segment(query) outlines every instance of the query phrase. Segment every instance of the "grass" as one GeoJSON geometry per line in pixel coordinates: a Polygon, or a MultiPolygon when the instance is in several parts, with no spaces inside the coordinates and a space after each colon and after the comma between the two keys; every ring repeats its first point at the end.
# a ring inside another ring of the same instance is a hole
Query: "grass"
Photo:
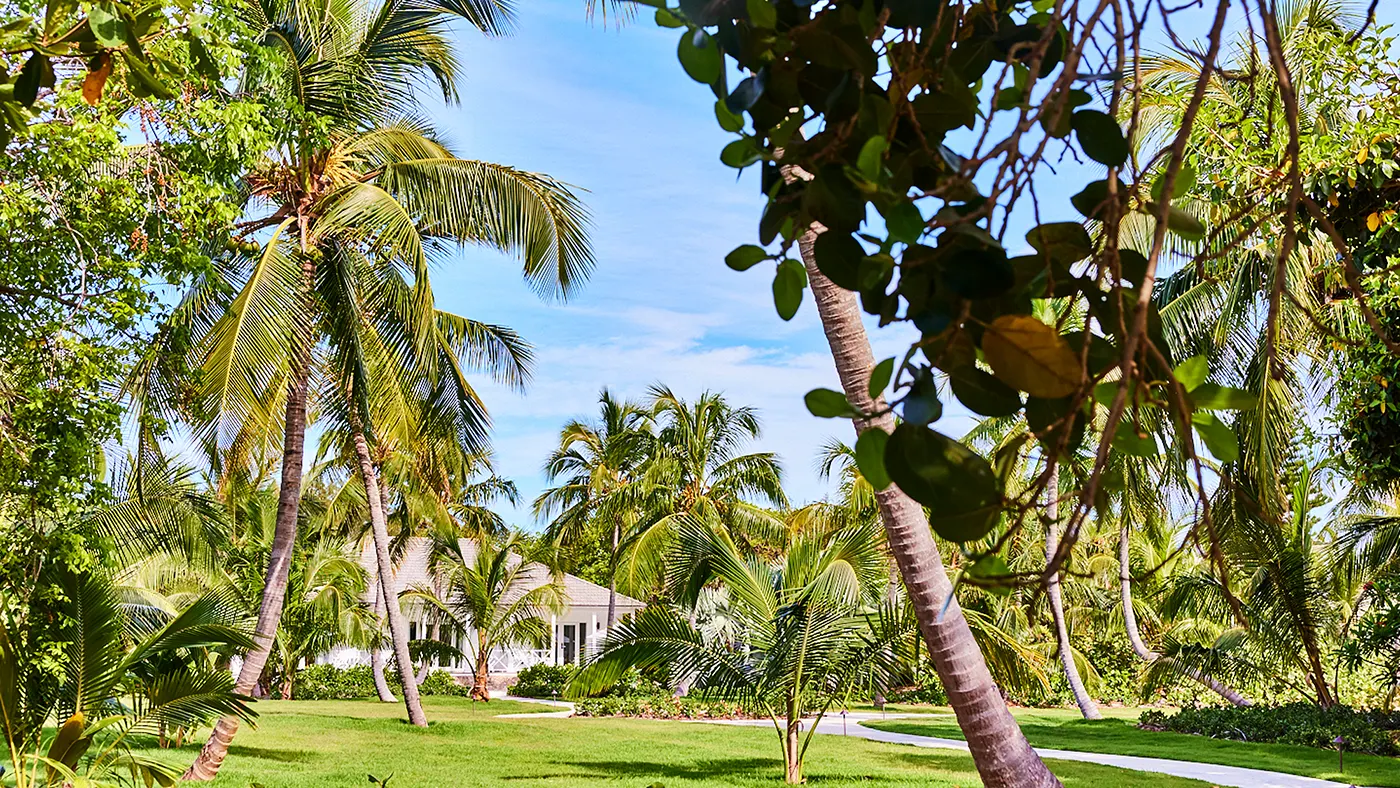
{"type": "MultiPolygon", "coordinates": [[[[1400,788],[1400,759],[1351,753],[1345,755],[1345,772],[1339,772],[1337,753],[1303,746],[1255,743],[1214,739],[1179,733],[1145,731],[1134,727],[1139,710],[1104,708],[1105,720],[1090,722],[1082,719],[1076,709],[1015,709],[1014,713],[1031,744],[1038,747],[1100,753],[1153,757],[1254,768],[1356,784],[1388,788],[1400,788]]],[[[950,713],[946,719],[873,721],[865,724],[882,730],[955,739],[964,738],[950,713]]],[[[949,711],[932,707],[902,707],[906,712],[949,711]]]]}
{"type": "MultiPolygon", "coordinates": [[[[423,698],[432,725],[426,730],[413,729],[402,720],[402,707],[368,701],[260,702],[258,728],[240,730],[215,788],[248,788],[255,783],[271,788],[300,788],[367,785],[366,775],[395,775],[389,788],[425,788],[441,786],[595,786],[601,783],[640,788],[660,784],[668,788],[703,786],[781,786],[782,769],[776,734],[769,729],[625,719],[495,718],[497,714],[548,710],[541,707],[497,701],[484,706],[459,698],[423,698]]],[[[924,788],[972,788],[981,784],[967,755],[819,734],[808,753],[807,770],[810,785],[917,786],[924,788]]],[[[1206,783],[1079,763],[1050,762],[1068,788],[1204,788],[1206,783]]],[[[180,751],[145,751],[160,757],[191,761],[199,748],[193,743],[180,751]]]]}

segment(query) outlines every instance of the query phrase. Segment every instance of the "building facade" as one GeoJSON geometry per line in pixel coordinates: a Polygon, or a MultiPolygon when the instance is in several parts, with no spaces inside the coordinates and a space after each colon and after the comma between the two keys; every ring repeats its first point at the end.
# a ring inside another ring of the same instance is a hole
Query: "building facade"
{"type": "MultiPolygon", "coordinates": [[[[560,578],[567,600],[567,607],[560,613],[550,616],[551,641],[545,648],[538,648],[529,644],[513,644],[495,649],[488,660],[494,686],[503,687],[524,668],[538,664],[580,664],[597,651],[605,637],[609,596],[608,589],[573,575],[565,574],[560,578]]],[[[447,591],[441,578],[434,576],[429,566],[430,540],[414,536],[395,565],[393,584],[395,599],[406,590],[428,588],[441,598],[447,591]]],[[[470,633],[454,632],[416,603],[408,600],[401,608],[407,621],[409,640],[432,639],[447,643],[465,655],[475,653],[474,639],[470,633]]],[[[340,646],[316,660],[344,668],[372,662],[369,650],[340,646]]],[[[521,591],[549,583],[552,575],[543,564],[531,563],[522,572],[521,591]]],[[[369,575],[369,588],[373,589],[377,581],[377,568],[372,540],[365,540],[358,559],[369,575]]],[[[470,666],[465,658],[432,664],[435,669],[446,670],[460,681],[470,681],[470,666]]],[[[645,606],[642,602],[619,593],[616,598],[616,617],[618,621],[645,606]]],[[[466,562],[475,558],[475,542],[462,538],[458,546],[466,562]]]]}

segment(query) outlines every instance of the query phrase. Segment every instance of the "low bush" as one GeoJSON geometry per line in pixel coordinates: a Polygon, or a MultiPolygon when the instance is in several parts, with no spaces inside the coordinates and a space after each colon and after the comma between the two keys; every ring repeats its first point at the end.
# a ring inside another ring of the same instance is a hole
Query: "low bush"
{"type": "MultiPolygon", "coordinates": [[[[343,669],[327,664],[311,665],[299,671],[294,682],[293,700],[349,700],[377,697],[371,669],[368,665],[358,665],[343,669]]],[[[438,670],[431,672],[419,686],[420,695],[470,695],[470,688],[459,685],[447,671],[438,670]]],[[[386,675],[391,689],[396,695],[401,693],[401,683],[396,671],[386,670],[386,675]]]]}
{"type": "Polygon", "coordinates": [[[1347,751],[1389,756],[1400,754],[1400,713],[1375,710],[1360,710],[1338,705],[1326,710],[1313,704],[1301,702],[1275,706],[1185,708],[1173,714],[1157,710],[1144,711],[1139,720],[1139,728],[1201,735],[1215,738],[1257,742],[1290,744],[1336,750],[1335,738],[1341,736],[1345,741],[1343,748],[1347,751]]]}
{"type": "Polygon", "coordinates": [[[576,671],[576,667],[570,664],[558,665],[538,664],[526,668],[520,671],[514,684],[509,687],[509,694],[521,697],[547,699],[562,698],[565,693],[565,687],[576,671]]]}
{"type": "Polygon", "coordinates": [[[632,717],[658,719],[732,719],[749,717],[741,706],[735,702],[688,697],[679,697],[669,693],[649,696],[607,696],[582,700],[575,704],[575,715],[590,717],[632,717]]]}

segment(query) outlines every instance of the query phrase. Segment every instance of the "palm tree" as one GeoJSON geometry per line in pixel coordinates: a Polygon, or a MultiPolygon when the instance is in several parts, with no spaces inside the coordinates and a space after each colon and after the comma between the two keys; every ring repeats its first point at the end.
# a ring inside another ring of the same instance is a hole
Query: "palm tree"
{"type": "MultiPolygon", "coordinates": [[[[253,260],[234,254],[190,293],[177,311],[175,324],[193,330],[193,365],[205,371],[201,392],[204,412],[217,415],[204,430],[228,446],[282,429],[282,467],[277,536],[269,563],[256,640],[238,681],[240,688],[252,688],[265,665],[283,603],[301,491],[307,402],[319,348],[334,326],[353,323],[353,316],[328,312],[330,306],[390,302],[414,318],[403,326],[420,360],[436,357],[435,315],[428,269],[429,256],[445,244],[483,244],[521,256],[527,278],[541,295],[568,295],[592,269],[584,211],[569,188],[551,178],[490,163],[460,159],[413,116],[419,86],[434,85],[449,102],[456,99],[457,62],[446,25],[457,16],[492,34],[509,25],[508,9],[489,1],[384,0],[377,3],[326,3],[321,0],[262,0],[240,8],[254,35],[272,49],[272,68],[251,68],[245,89],[286,97],[296,108],[281,146],[245,178],[251,208],[267,205],[270,211],[239,224],[240,241],[270,231],[253,260]],[[408,299],[396,298],[394,283],[409,278],[408,299]],[[364,301],[342,295],[353,289],[374,295],[364,301]]],[[[216,774],[238,725],[230,718],[219,725],[188,777],[207,780],[216,774]]],[[[135,392],[147,402],[175,388],[147,383],[135,392]]],[[[479,420],[471,434],[473,451],[484,449],[485,425],[479,420]]],[[[410,697],[406,697],[414,723],[425,721],[410,697]]],[[[161,372],[151,360],[144,372],[161,372]]]]}
{"type": "MultiPolygon", "coordinates": [[[[768,452],[743,453],[746,444],[762,435],[757,411],[750,407],[733,407],[722,395],[708,392],[688,403],[668,388],[657,385],[651,389],[651,412],[658,425],[646,475],[648,512],[623,544],[625,574],[630,588],[641,588],[661,580],[667,548],[685,520],[696,518],[724,531],[747,549],[771,552],[774,545],[779,545],[787,527],[782,518],[762,504],[784,509],[788,503],[781,484],[781,467],[776,456],[768,452]]],[[[700,585],[681,580],[672,589],[689,585],[697,593],[700,585]]]]}
{"type": "MultiPolygon", "coordinates": [[[[984,783],[992,788],[1058,786],[1058,782],[1031,748],[1005,704],[959,604],[952,597],[953,589],[922,507],[893,485],[875,493],[889,548],[894,555],[926,645],[984,783]]],[[[798,240],[808,279],[839,378],[849,403],[866,414],[883,410],[883,399],[869,396],[869,382],[875,363],[855,294],[835,285],[816,268],[813,245],[822,227],[815,226],[798,240]]],[[[895,426],[892,415],[853,421],[858,434],[870,428],[891,432],[895,426]]]]}
{"type": "Polygon", "coordinates": [[[445,596],[439,596],[430,589],[412,589],[403,598],[420,602],[442,617],[449,626],[467,636],[472,652],[465,655],[473,673],[472,699],[489,702],[489,663],[491,655],[496,649],[516,644],[543,646],[549,642],[551,633],[550,615],[560,613],[567,605],[567,598],[561,582],[544,565],[527,563],[518,554],[525,544],[518,534],[502,539],[486,537],[455,542],[456,553],[444,555],[434,566],[446,582],[445,596]]]}
{"type": "MultiPolygon", "coordinates": [[[[79,573],[50,564],[44,576],[62,595],[33,610],[34,620],[56,620],[62,632],[44,632],[43,639],[65,644],[60,675],[54,676],[53,654],[30,643],[34,628],[19,626],[8,615],[0,620],[0,726],[17,788],[120,779],[122,774],[151,783],[172,784],[178,772],[171,764],[130,751],[132,735],[156,735],[168,728],[196,728],[223,714],[250,720],[254,715],[228,672],[191,656],[206,648],[252,647],[246,612],[226,595],[215,592],[200,595],[185,608],[173,612],[149,605],[124,603],[118,589],[98,571],[79,573]],[[47,726],[62,721],[56,732],[47,726]]],[[[0,605],[12,613],[15,600],[0,592],[0,605]]]]}
{"type": "Polygon", "coordinates": [[[363,601],[368,583],[366,573],[346,544],[335,539],[317,539],[314,544],[304,546],[289,576],[288,597],[276,638],[274,674],[278,676],[277,689],[282,699],[291,699],[294,695],[296,676],[304,661],[343,645],[372,645],[377,638],[376,616],[363,601]]]}
{"type": "Polygon", "coordinates": [[[607,631],[611,631],[616,621],[617,577],[620,547],[623,535],[639,522],[648,488],[643,477],[653,445],[653,436],[648,426],[645,411],[632,403],[619,401],[605,388],[599,396],[599,419],[592,423],[572,421],[561,430],[559,444],[546,461],[543,472],[551,483],[563,478],[562,483],[543,492],[533,503],[536,517],[553,516],[546,531],[546,539],[564,546],[598,536],[598,531],[605,529],[609,536],[609,598],[606,619],[607,631]]]}
{"type": "Polygon", "coordinates": [[[876,524],[857,526],[831,534],[806,534],[787,544],[775,561],[755,556],[731,537],[695,516],[683,519],[670,561],[705,567],[727,596],[726,615],[737,619],[738,644],[699,631],[685,609],[655,604],[624,621],[607,637],[602,650],[569,682],[569,696],[592,694],[613,686],[628,669],[664,669],[714,696],[731,699],[771,719],[783,748],[786,783],[801,784],[804,756],[823,714],[859,688],[868,688],[887,663],[894,646],[914,634],[913,622],[900,605],[885,601],[886,567],[876,524]],[[803,737],[802,718],[815,713],[815,720],[803,737]]]}

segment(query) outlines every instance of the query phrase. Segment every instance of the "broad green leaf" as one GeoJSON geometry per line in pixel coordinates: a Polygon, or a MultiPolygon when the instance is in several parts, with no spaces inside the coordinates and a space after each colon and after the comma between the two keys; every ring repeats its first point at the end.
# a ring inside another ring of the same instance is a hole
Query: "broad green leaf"
{"type": "Polygon", "coordinates": [[[796,313],[802,302],[803,292],[807,283],[806,273],[801,263],[791,259],[786,259],[779,263],[772,288],[776,310],[783,320],[790,320],[796,313]]]}
{"type": "Polygon", "coordinates": [[[1173,372],[1175,379],[1180,382],[1187,392],[1192,392],[1204,382],[1210,369],[1205,355],[1198,355],[1185,360],[1179,364],[1173,372]]]}
{"type": "Polygon", "coordinates": [[[1190,398],[1194,407],[1206,410],[1233,410],[1252,409],[1257,403],[1256,396],[1249,392],[1239,389],[1208,383],[1203,383],[1191,392],[1190,398]]]}
{"type": "Polygon", "coordinates": [[[693,79],[704,84],[713,84],[720,78],[722,66],[722,57],[717,44],[702,28],[692,32],[688,28],[681,38],[678,48],[678,58],[687,74],[693,79]]]}
{"type": "Polygon", "coordinates": [[[1054,328],[1029,315],[1002,315],[987,326],[982,343],[982,350],[987,362],[1001,381],[1036,397],[1055,398],[1068,396],[1077,390],[1081,376],[1079,358],[1054,328]]]}
{"type": "Polygon", "coordinates": [[[1111,167],[1118,167],[1126,161],[1129,153],[1129,146],[1117,121],[1104,112],[1096,110],[1079,110],[1074,113],[1072,125],[1081,147],[1089,158],[1111,167]]]}
{"type": "Polygon", "coordinates": [[[997,523],[1002,507],[1002,490],[991,466],[985,459],[957,441],[930,429],[906,423],[898,425],[886,445],[885,466],[892,481],[911,497],[931,508],[930,526],[941,536],[952,541],[965,542],[974,541],[986,535],[997,523]]]}
{"type": "Polygon", "coordinates": [[[976,581],[978,586],[991,593],[1001,596],[1008,596],[1012,591],[1010,567],[999,554],[983,556],[968,566],[965,571],[966,576],[976,581]]]}
{"type": "Polygon", "coordinates": [[[763,157],[756,145],[756,139],[749,137],[743,137],[726,145],[722,150],[720,156],[721,162],[728,166],[738,169],[742,169],[758,161],[763,157]]]}
{"type": "Polygon", "coordinates": [[[657,8],[655,15],[655,21],[658,26],[665,28],[678,28],[685,27],[685,22],[667,9],[663,8],[657,8]]]}
{"type": "Polygon", "coordinates": [[[813,252],[817,268],[835,284],[847,290],[860,290],[860,264],[867,254],[860,243],[850,234],[828,231],[819,235],[814,243],[813,252]]]}
{"type": "MultiPolygon", "coordinates": [[[[1071,203],[1080,213],[1089,218],[1098,218],[1102,212],[1102,207],[1109,197],[1107,180],[1100,180],[1089,183],[1083,190],[1070,198],[1071,203]]],[[[1125,193],[1128,187],[1119,179],[1116,193],[1120,200],[1125,193]]]]}
{"type": "Polygon", "coordinates": [[[943,408],[935,387],[931,385],[916,385],[913,390],[907,395],[902,404],[902,415],[907,422],[922,426],[935,422],[941,418],[943,408]]]}
{"type": "Polygon", "coordinates": [[[895,358],[891,357],[878,363],[873,369],[868,385],[868,392],[872,400],[879,398],[889,384],[893,374],[895,362],[895,358]]]}
{"type": "Polygon", "coordinates": [[[885,453],[890,434],[878,427],[871,427],[862,431],[858,437],[855,446],[855,457],[857,465],[862,475],[877,492],[890,486],[891,480],[885,466],[885,453]]]}
{"type": "Polygon", "coordinates": [[[1146,457],[1156,456],[1159,452],[1155,438],[1149,433],[1140,433],[1135,425],[1126,418],[1118,423],[1112,443],[1113,448],[1117,450],[1133,456],[1146,457]]]}
{"type": "Polygon", "coordinates": [[[747,0],[746,4],[750,23],[756,27],[770,29],[775,28],[777,21],[777,10],[769,0],[747,0]]]}
{"type": "Polygon", "coordinates": [[[722,129],[729,132],[740,132],[744,127],[744,120],[742,116],[732,111],[728,108],[727,103],[724,99],[716,100],[715,107],[715,111],[717,122],[722,129]]]}
{"type": "Polygon", "coordinates": [[[842,417],[857,418],[863,415],[850,404],[844,393],[824,388],[810,390],[804,397],[804,402],[810,413],[820,418],[838,418],[842,417]]]}
{"type": "Polygon", "coordinates": [[[217,82],[222,78],[218,66],[199,37],[191,32],[186,37],[191,58],[198,74],[211,82],[217,82]]]}
{"type": "Polygon", "coordinates": [[[886,227],[890,238],[908,244],[916,244],[926,228],[924,218],[916,205],[909,201],[900,200],[890,211],[886,216],[886,227]]]}
{"type": "Polygon", "coordinates": [[[14,83],[14,98],[20,104],[26,107],[32,106],[37,99],[39,88],[46,82],[52,85],[53,73],[48,57],[38,52],[34,52],[25,63],[14,83]]]}
{"type": "Polygon", "coordinates": [[[733,249],[725,258],[726,265],[735,271],[745,271],[764,260],[769,259],[770,255],[761,247],[749,243],[733,249]]]}
{"type": "Polygon", "coordinates": [[[1091,256],[1093,252],[1092,242],[1084,226],[1076,222],[1059,222],[1040,225],[1027,233],[1026,238],[1032,247],[1053,261],[1067,266],[1091,256]]]}
{"type": "Polygon", "coordinates": [[[1203,240],[1207,234],[1207,229],[1203,223],[1195,217],[1182,209],[1175,206],[1169,206],[1167,220],[1168,228],[1184,239],[1194,241],[1203,240]]]}
{"type": "Polygon", "coordinates": [[[1145,256],[1135,250],[1125,249],[1118,249],[1120,271],[1123,279],[1139,287],[1146,277],[1147,266],[1148,262],[1145,256]]]}
{"type": "Polygon", "coordinates": [[[988,417],[1002,417],[1014,415],[1021,409],[1023,403],[1018,392],[995,377],[974,366],[967,366],[956,369],[950,376],[951,387],[955,396],[963,405],[976,414],[988,417]]]}
{"type": "MultiPolygon", "coordinates": [[[[1196,186],[1197,177],[1195,169],[1187,163],[1179,169],[1173,185],[1172,200],[1178,199],[1189,193],[1196,186]]],[[[1163,199],[1162,193],[1165,185],[1166,168],[1164,168],[1152,185],[1151,194],[1153,200],[1159,202],[1163,199]]]]}
{"type": "Polygon", "coordinates": [[[89,5],[88,14],[88,20],[89,26],[98,42],[108,48],[118,48],[126,45],[127,26],[114,5],[104,2],[100,2],[89,5]]]}
{"type": "Polygon", "coordinates": [[[879,180],[880,173],[883,168],[883,156],[888,144],[885,137],[877,135],[867,140],[863,145],[857,159],[857,169],[868,180],[875,182],[879,180]]]}
{"type": "Polygon", "coordinates": [[[1237,437],[1233,429],[1222,422],[1214,413],[1199,411],[1192,414],[1192,422],[1196,431],[1211,454],[1222,462],[1233,462],[1239,458],[1240,449],[1237,437]]]}

